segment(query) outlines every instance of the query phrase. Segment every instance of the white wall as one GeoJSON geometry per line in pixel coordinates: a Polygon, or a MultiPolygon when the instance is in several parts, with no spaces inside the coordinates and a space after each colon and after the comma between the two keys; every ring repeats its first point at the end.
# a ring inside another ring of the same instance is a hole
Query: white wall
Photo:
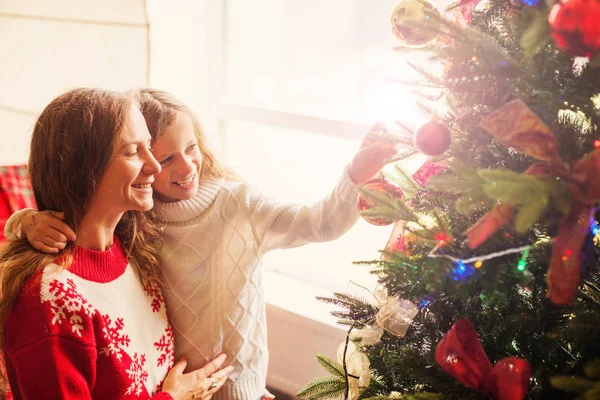
{"type": "Polygon", "coordinates": [[[205,1],[199,0],[104,0],[100,2],[93,0],[0,0],[0,157],[0,165],[26,163],[32,126],[38,113],[56,96],[73,87],[92,86],[120,90],[149,85],[173,92],[196,111],[209,132],[215,132],[214,125],[208,117],[215,112],[210,108],[215,105],[209,101],[209,62],[207,55],[207,45],[211,45],[206,36],[205,1]]]}
{"type": "Polygon", "coordinates": [[[0,56],[1,61],[0,92],[0,164],[14,164],[27,162],[31,129],[36,116],[51,99],[68,89],[78,86],[95,86],[118,90],[145,84],[147,77],[147,29],[143,0],[105,0],[100,8],[95,0],[55,0],[51,2],[40,0],[0,0],[0,56]]]}
{"type": "Polygon", "coordinates": [[[211,139],[211,143],[218,147],[218,139],[216,135],[215,118],[217,103],[214,92],[218,85],[211,77],[221,60],[207,56],[211,54],[218,54],[217,48],[221,45],[211,33],[216,28],[214,15],[219,13],[218,2],[202,0],[147,0],[150,29],[150,85],[173,93],[193,109],[198,116],[206,133],[211,139]]]}

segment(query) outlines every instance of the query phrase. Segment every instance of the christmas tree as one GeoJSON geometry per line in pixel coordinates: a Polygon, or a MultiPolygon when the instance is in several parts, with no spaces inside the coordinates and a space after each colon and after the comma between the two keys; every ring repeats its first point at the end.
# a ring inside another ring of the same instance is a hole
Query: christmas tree
{"type": "Polygon", "coordinates": [[[451,5],[441,12],[424,0],[402,0],[392,12],[392,30],[407,50],[428,46],[433,61],[443,64],[443,74],[430,73],[425,66],[414,65],[424,78],[414,86],[423,89],[422,109],[431,113],[431,121],[414,131],[399,124],[404,133],[395,139],[407,149],[394,159],[395,171],[366,184],[358,203],[363,217],[374,225],[396,224],[379,260],[362,262],[378,276],[379,285],[373,293],[360,296],[338,293],[324,300],[340,307],[335,313],[349,333],[340,347],[337,361],[317,356],[329,374],[306,384],[298,396],[313,399],[600,399],[600,276],[598,272],[600,237],[595,206],[600,200],[600,2],[596,0],[469,0],[451,5]],[[402,158],[416,150],[432,157],[412,176],[402,168],[402,158]]]}

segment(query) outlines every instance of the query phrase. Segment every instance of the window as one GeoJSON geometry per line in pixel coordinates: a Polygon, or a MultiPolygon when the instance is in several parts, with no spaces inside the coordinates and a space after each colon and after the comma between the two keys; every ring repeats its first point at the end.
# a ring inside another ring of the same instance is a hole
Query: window
{"type": "MultiPolygon", "coordinates": [[[[395,42],[389,27],[390,12],[398,0],[307,0],[300,2],[288,0],[228,0],[223,3],[222,77],[220,134],[222,150],[228,164],[232,166],[248,181],[258,186],[266,193],[284,201],[312,203],[328,194],[357,149],[364,135],[375,121],[399,119],[406,124],[418,126],[424,119],[415,108],[415,98],[404,82],[416,78],[416,74],[407,66],[406,61],[424,57],[421,53],[399,54],[393,50],[395,42]]],[[[268,278],[293,281],[310,289],[310,295],[330,295],[335,291],[347,291],[349,279],[373,289],[375,280],[364,266],[353,266],[352,261],[377,259],[388,238],[392,227],[374,227],[361,219],[353,229],[337,241],[272,252],[263,260],[268,278]]],[[[267,283],[267,298],[276,295],[267,283]]]]}

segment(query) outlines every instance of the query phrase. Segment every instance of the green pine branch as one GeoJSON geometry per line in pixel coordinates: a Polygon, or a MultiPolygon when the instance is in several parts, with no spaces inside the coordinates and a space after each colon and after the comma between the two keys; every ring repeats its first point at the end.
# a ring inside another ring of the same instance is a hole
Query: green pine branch
{"type": "Polygon", "coordinates": [[[343,378],[327,376],[328,377],[315,378],[301,388],[297,394],[296,397],[307,398],[313,400],[342,398],[346,387],[346,384],[343,378]]]}

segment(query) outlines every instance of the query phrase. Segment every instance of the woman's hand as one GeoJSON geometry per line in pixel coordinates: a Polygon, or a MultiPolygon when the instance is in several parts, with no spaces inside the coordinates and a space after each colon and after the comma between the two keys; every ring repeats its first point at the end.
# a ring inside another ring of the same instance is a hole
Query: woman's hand
{"type": "Polygon", "coordinates": [[[213,394],[221,388],[233,370],[233,366],[228,366],[220,370],[226,358],[226,354],[221,354],[203,367],[194,371],[183,374],[187,364],[186,360],[180,360],[172,367],[164,381],[162,391],[171,395],[174,400],[181,400],[202,399],[207,400],[211,398],[213,394]]]}
{"type": "Polygon", "coordinates": [[[21,222],[21,230],[26,236],[28,241],[33,247],[42,252],[51,254],[55,254],[64,249],[69,240],[74,241],[76,236],[69,226],[63,222],[64,216],[64,212],[48,211],[33,211],[26,214],[21,222]]]}
{"type": "Polygon", "coordinates": [[[351,179],[356,184],[363,184],[375,176],[385,165],[387,160],[398,152],[396,147],[397,143],[394,141],[392,136],[387,133],[387,130],[382,123],[377,123],[371,129],[364,138],[360,148],[354,157],[351,163],[348,171],[351,179]]]}

